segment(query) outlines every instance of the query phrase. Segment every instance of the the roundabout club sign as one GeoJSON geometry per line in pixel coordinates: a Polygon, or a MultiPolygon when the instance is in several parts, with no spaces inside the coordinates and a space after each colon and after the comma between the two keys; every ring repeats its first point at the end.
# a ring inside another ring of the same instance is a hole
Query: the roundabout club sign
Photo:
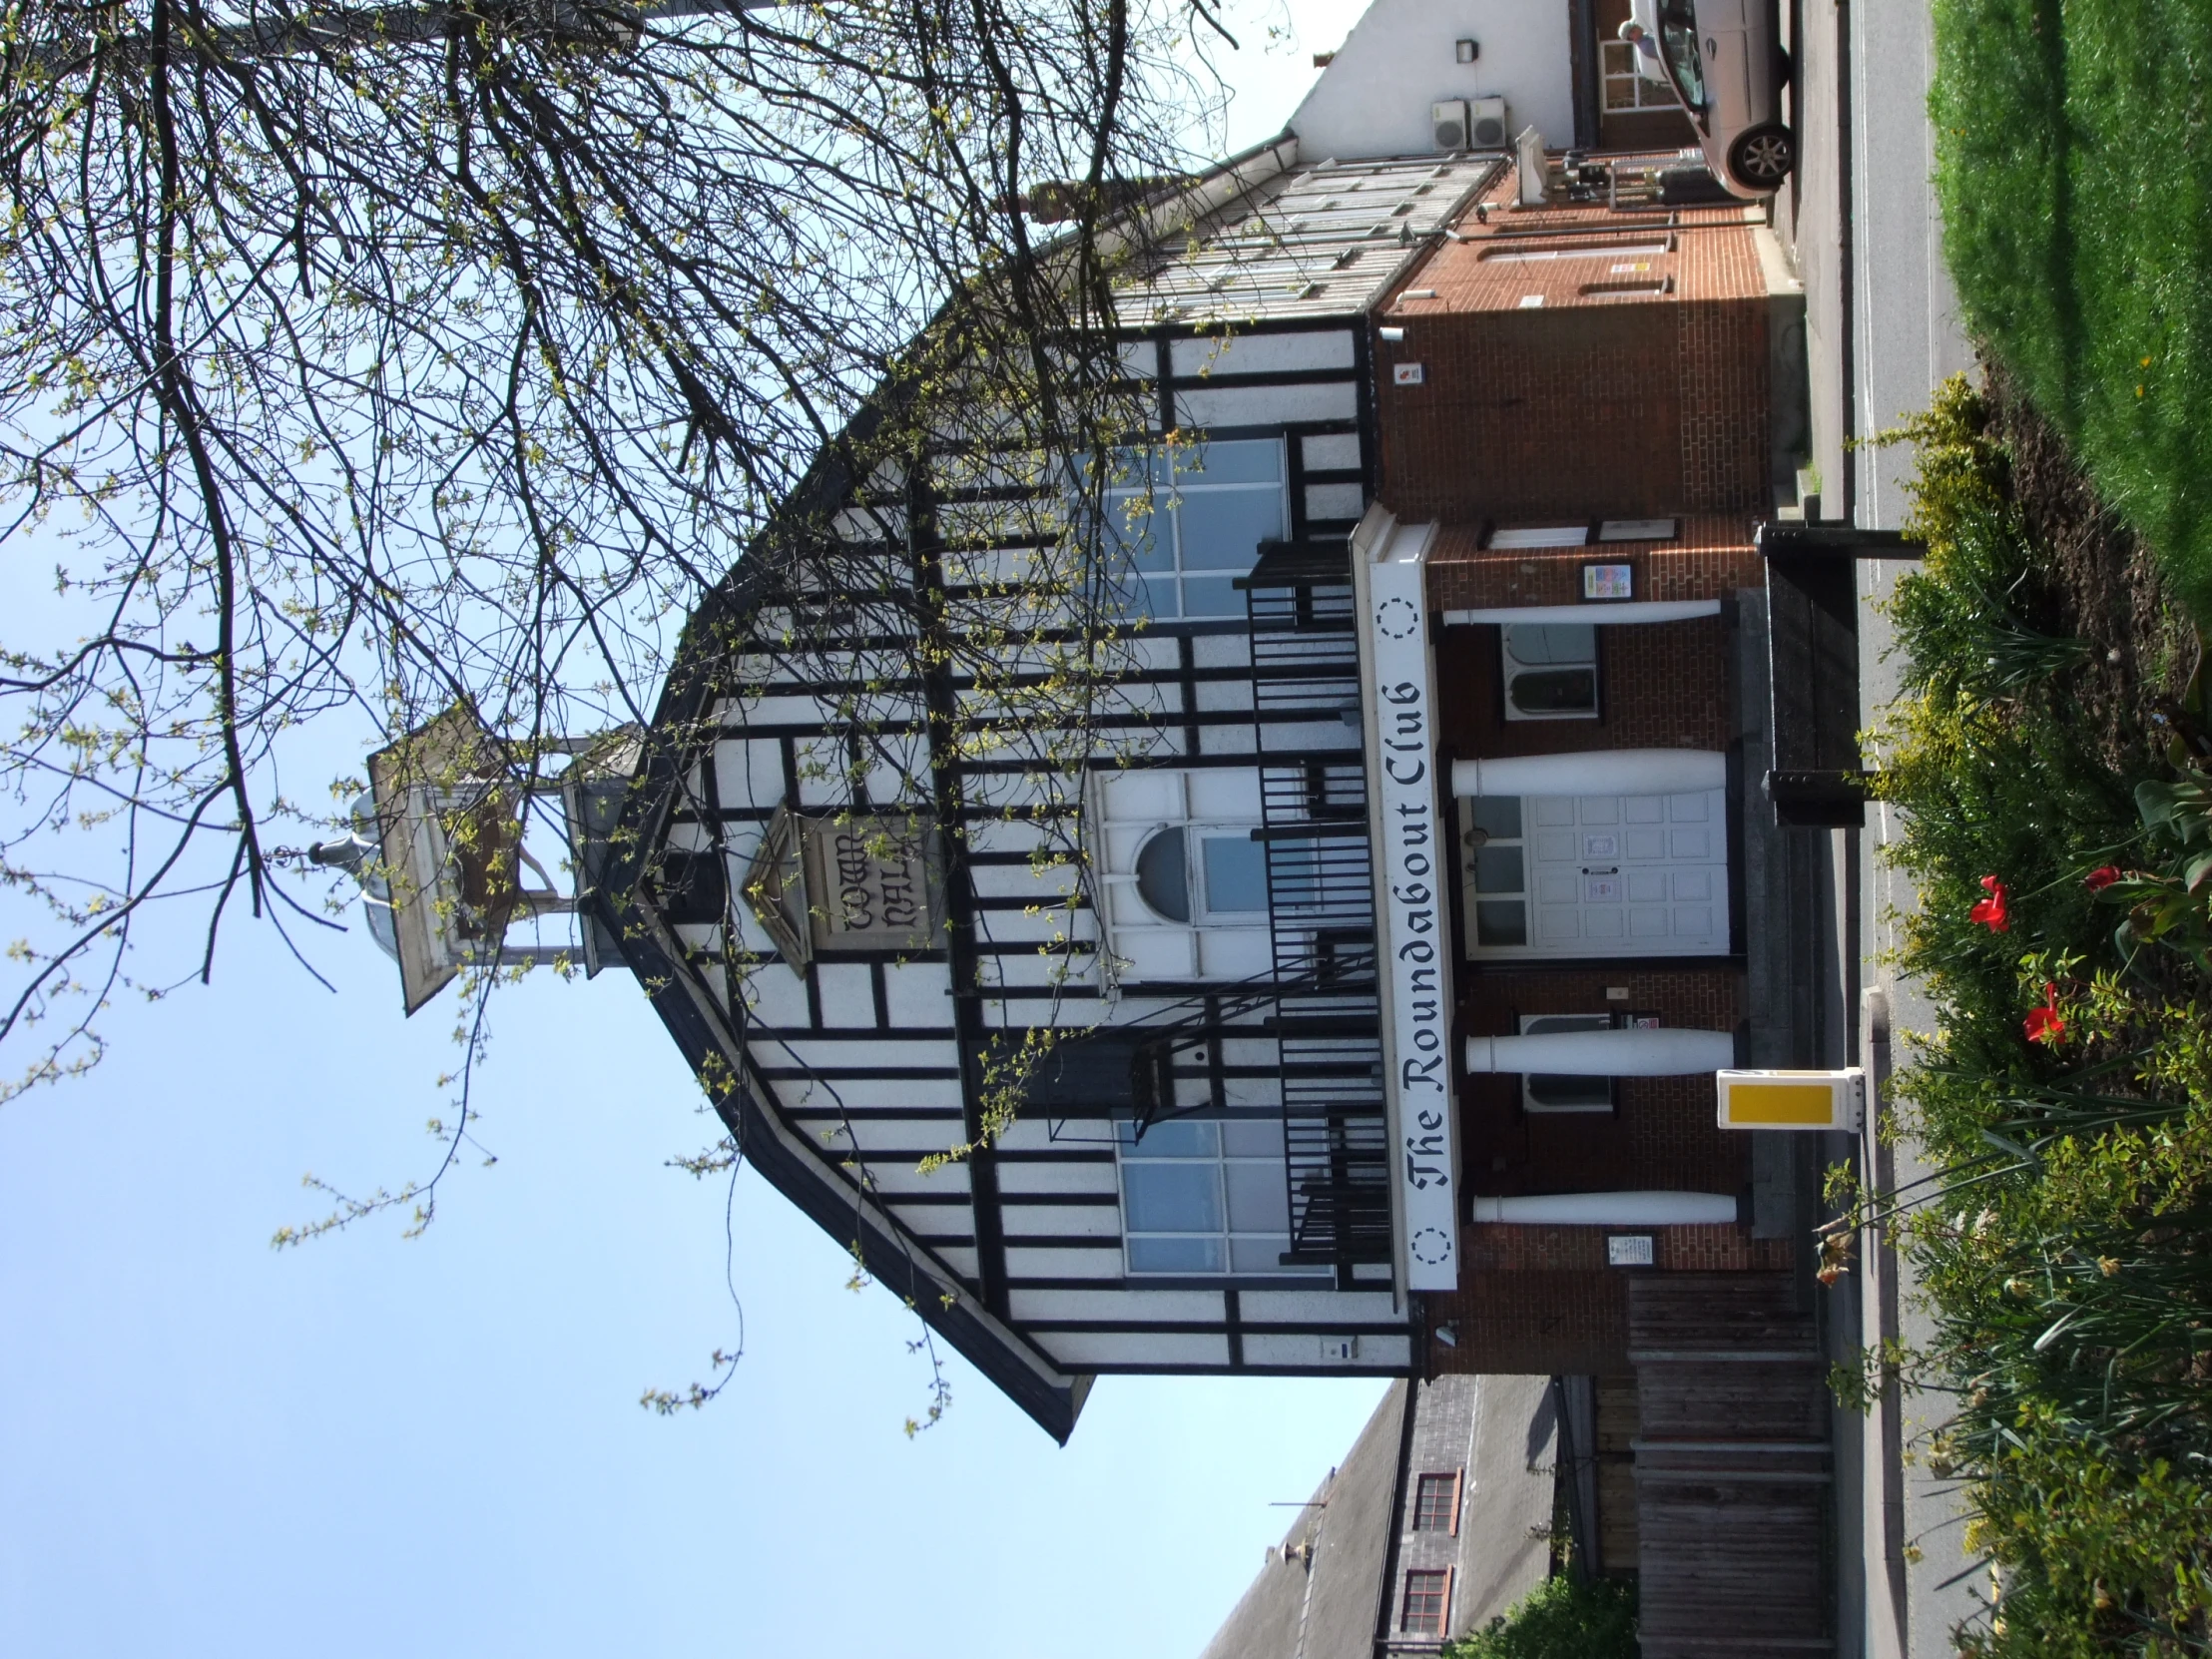
{"type": "Polygon", "coordinates": [[[1385,1037],[1385,1077],[1398,1233],[1409,1291],[1452,1291],[1457,1287],[1457,1170],[1448,1039],[1452,1012],[1447,886],[1455,867],[1437,814],[1436,740],[1422,573],[1434,526],[1401,527],[1378,511],[1354,541],[1356,590],[1360,606],[1371,830],[1374,844],[1380,974],[1385,1037]]]}

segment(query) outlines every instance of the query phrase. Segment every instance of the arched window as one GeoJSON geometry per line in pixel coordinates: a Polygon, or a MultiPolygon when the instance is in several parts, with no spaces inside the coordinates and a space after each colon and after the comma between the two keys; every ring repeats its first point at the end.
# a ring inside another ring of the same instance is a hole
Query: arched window
{"type": "Polygon", "coordinates": [[[1163,919],[1181,923],[1190,923],[1192,916],[1186,837],[1182,827],[1172,827],[1159,830],[1144,842],[1135,861],[1136,888],[1145,905],[1163,919]]]}

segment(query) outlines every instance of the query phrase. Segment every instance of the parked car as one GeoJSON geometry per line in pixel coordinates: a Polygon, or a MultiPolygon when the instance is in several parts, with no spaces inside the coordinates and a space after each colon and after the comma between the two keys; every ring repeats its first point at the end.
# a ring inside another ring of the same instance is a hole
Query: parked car
{"type": "Polygon", "coordinates": [[[1772,0],[1635,0],[1631,19],[1620,27],[1620,37],[1656,59],[1697,128],[1702,149],[1714,176],[1734,195],[1753,200],[1776,192],[1795,166],[1795,138],[1782,120],[1781,91],[1786,78],[1772,0]]]}

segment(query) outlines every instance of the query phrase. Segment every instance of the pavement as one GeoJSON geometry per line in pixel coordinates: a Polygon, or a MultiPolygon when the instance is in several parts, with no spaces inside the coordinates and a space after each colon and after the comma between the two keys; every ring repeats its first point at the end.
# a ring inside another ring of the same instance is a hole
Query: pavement
{"type": "MultiPolygon", "coordinates": [[[[1928,0],[1781,0],[1796,67],[1794,93],[1801,159],[1796,179],[1775,205],[1776,229],[1806,289],[1811,452],[1823,519],[1882,529],[1902,526],[1913,459],[1910,447],[1853,447],[1925,406],[1937,383],[1973,364],[1940,256],[1940,222],[1931,186],[1935,151],[1926,106],[1934,53],[1928,0]]],[[[1920,1451],[1941,1419],[1939,1398],[1892,1394],[1865,1417],[1838,1412],[1838,1653],[1848,1659],[1930,1659],[1951,1653],[1950,1629],[1977,1614],[1985,1573],[1962,1549],[1963,1512],[1954,1484],[1932,1476],[1920,1451]]],[[[1912,913],[1918,894],[1881,856],[1901,827],[1892,809],[1877,804],[1865,829],[1831,834],[1829,885],[1837,906],[1835,983],[1853,992],[1834,1026],[1829,1064],[1856,1058],[1875,1080],[1875,1109],[1859,1145],[1837,1136],[1830,1158],[1850,1157],[1887,1184],[1927,1173],[1910,1138],[1887,1148],[1875,1137],[1887,1072],[1933,1024],[1933,1011],[1913,981],[1899,977],[1890,959],[1899,917],[1912,913]]],[[[1912,1345],[1930,1331],[1912,1271],[1869,1238],[1862,1269],[1825,1297],[1834,1357],[1895,1335],[1912,1345]]],[[[1881,606],[1900,574],[1896,565],[1863,561],[1859,568],[1863,730],[1877,730],[1899,686],[1890,626],[1881,606]]]]}

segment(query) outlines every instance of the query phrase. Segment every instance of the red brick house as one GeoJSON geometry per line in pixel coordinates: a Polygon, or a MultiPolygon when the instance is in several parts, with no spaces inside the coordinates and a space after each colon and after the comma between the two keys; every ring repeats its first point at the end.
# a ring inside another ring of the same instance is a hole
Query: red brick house
{"type": "MultiPolygon", "coordinates": [[[[1511,174],[1501,177],[1377,313],[1380,498],[1400,538],[1425,522],[1424,591],[1432,617],[1438,769],[1460,761],[1677,752],[1722,760],[1717,804],[1743,806],[1737,596],[1764,583],[1752,530],[1770,508],[1770,284],[1754,226],[1736,206],[1624,213],[1598,202],[1519,209],[1511,174]],[[1625,602],[1585,599],[1585,569],[1626,572],[1625,602]],[[1522,665],[1514,644],[1526,654],[1577,660],[1522,665]]],[[[1620,931],[1599,936],[1611,899],[1584,900],[1580,917],[1542,902],[1533,840],[1476,828],[1472,801],[1460,800],[1458,1033],[1512,1037],[1539,1020],[1641,1023],[1734,1035],[1750,1018],[1740,821],[1713,823],[1690,877],[1662,853],[1613,877],[1586,875],[1581,849],[1616,845],[1587,825],[1571,873],[1591,891],[1667,883],[1671,903],[1694,878],[1713,906],[1692,938],[1631,903],[1620,931]]],[[[1709,1071],[1600,1079],[1585,1088],[1535,1089],[1512,1070],[1466,1073],[1459,1098],[1462,1183],[1479,1197],[1667,1191],[1734,1200],[1752,1186],[1752,1138],[1717,1128],[1709,1071]]],[[[1755,1237],[1739,1222],[1616,1227],[1468,1220],[1458,1293],[1429,1307],[1459,1346],[1431,1357],[1438,1369],[1588,1373],[1626,1369],[1627,1277],[1607,1262],[1607,1234],[1649,1235],[1656,1269],[1785,1270],[1792,1241],[1755,1237]]],[[[1658,806],[1623,792],[1599,816],[1658,806]]]]}
{"type": "Polygon", "coordinates": [[[1533,156],[1494,182],[1376,312],[1378,501],[1352,542],[1371,678],[1379,690],[1377,790],[1388,794],[1392,675],[1427,669],[1425,733],[1451,847],[1452,1052],[1460,1203],[1456,1289],[1425,1297],[1428,1373],[1551,1373],[1577,1381],[1580,1420],[1561,1425],[1584,1563],[1641,1571],[1645,1654],[1793,1650],[1821,1644],[1826,1414],[1809,1294],[1810,1157],[1800,1139],[1719,1128],[1714,1069],[1817,1065],[1822,1050],[1813,888],[1803,837],[1780,827],[1761,787],[1773,760],[1766,568],[1754,532],[1774,511],[1788,428],[1775,414],[1792,300],[1771,236],[1740,208],[1622,211],[1616,204],[1627,163],[1545,167],[1548,205],[1522,207],[1533,156]],[[1425,664],[1391,654],[1390,582],[1418,597],[1427,627],[1425,664]]]}

